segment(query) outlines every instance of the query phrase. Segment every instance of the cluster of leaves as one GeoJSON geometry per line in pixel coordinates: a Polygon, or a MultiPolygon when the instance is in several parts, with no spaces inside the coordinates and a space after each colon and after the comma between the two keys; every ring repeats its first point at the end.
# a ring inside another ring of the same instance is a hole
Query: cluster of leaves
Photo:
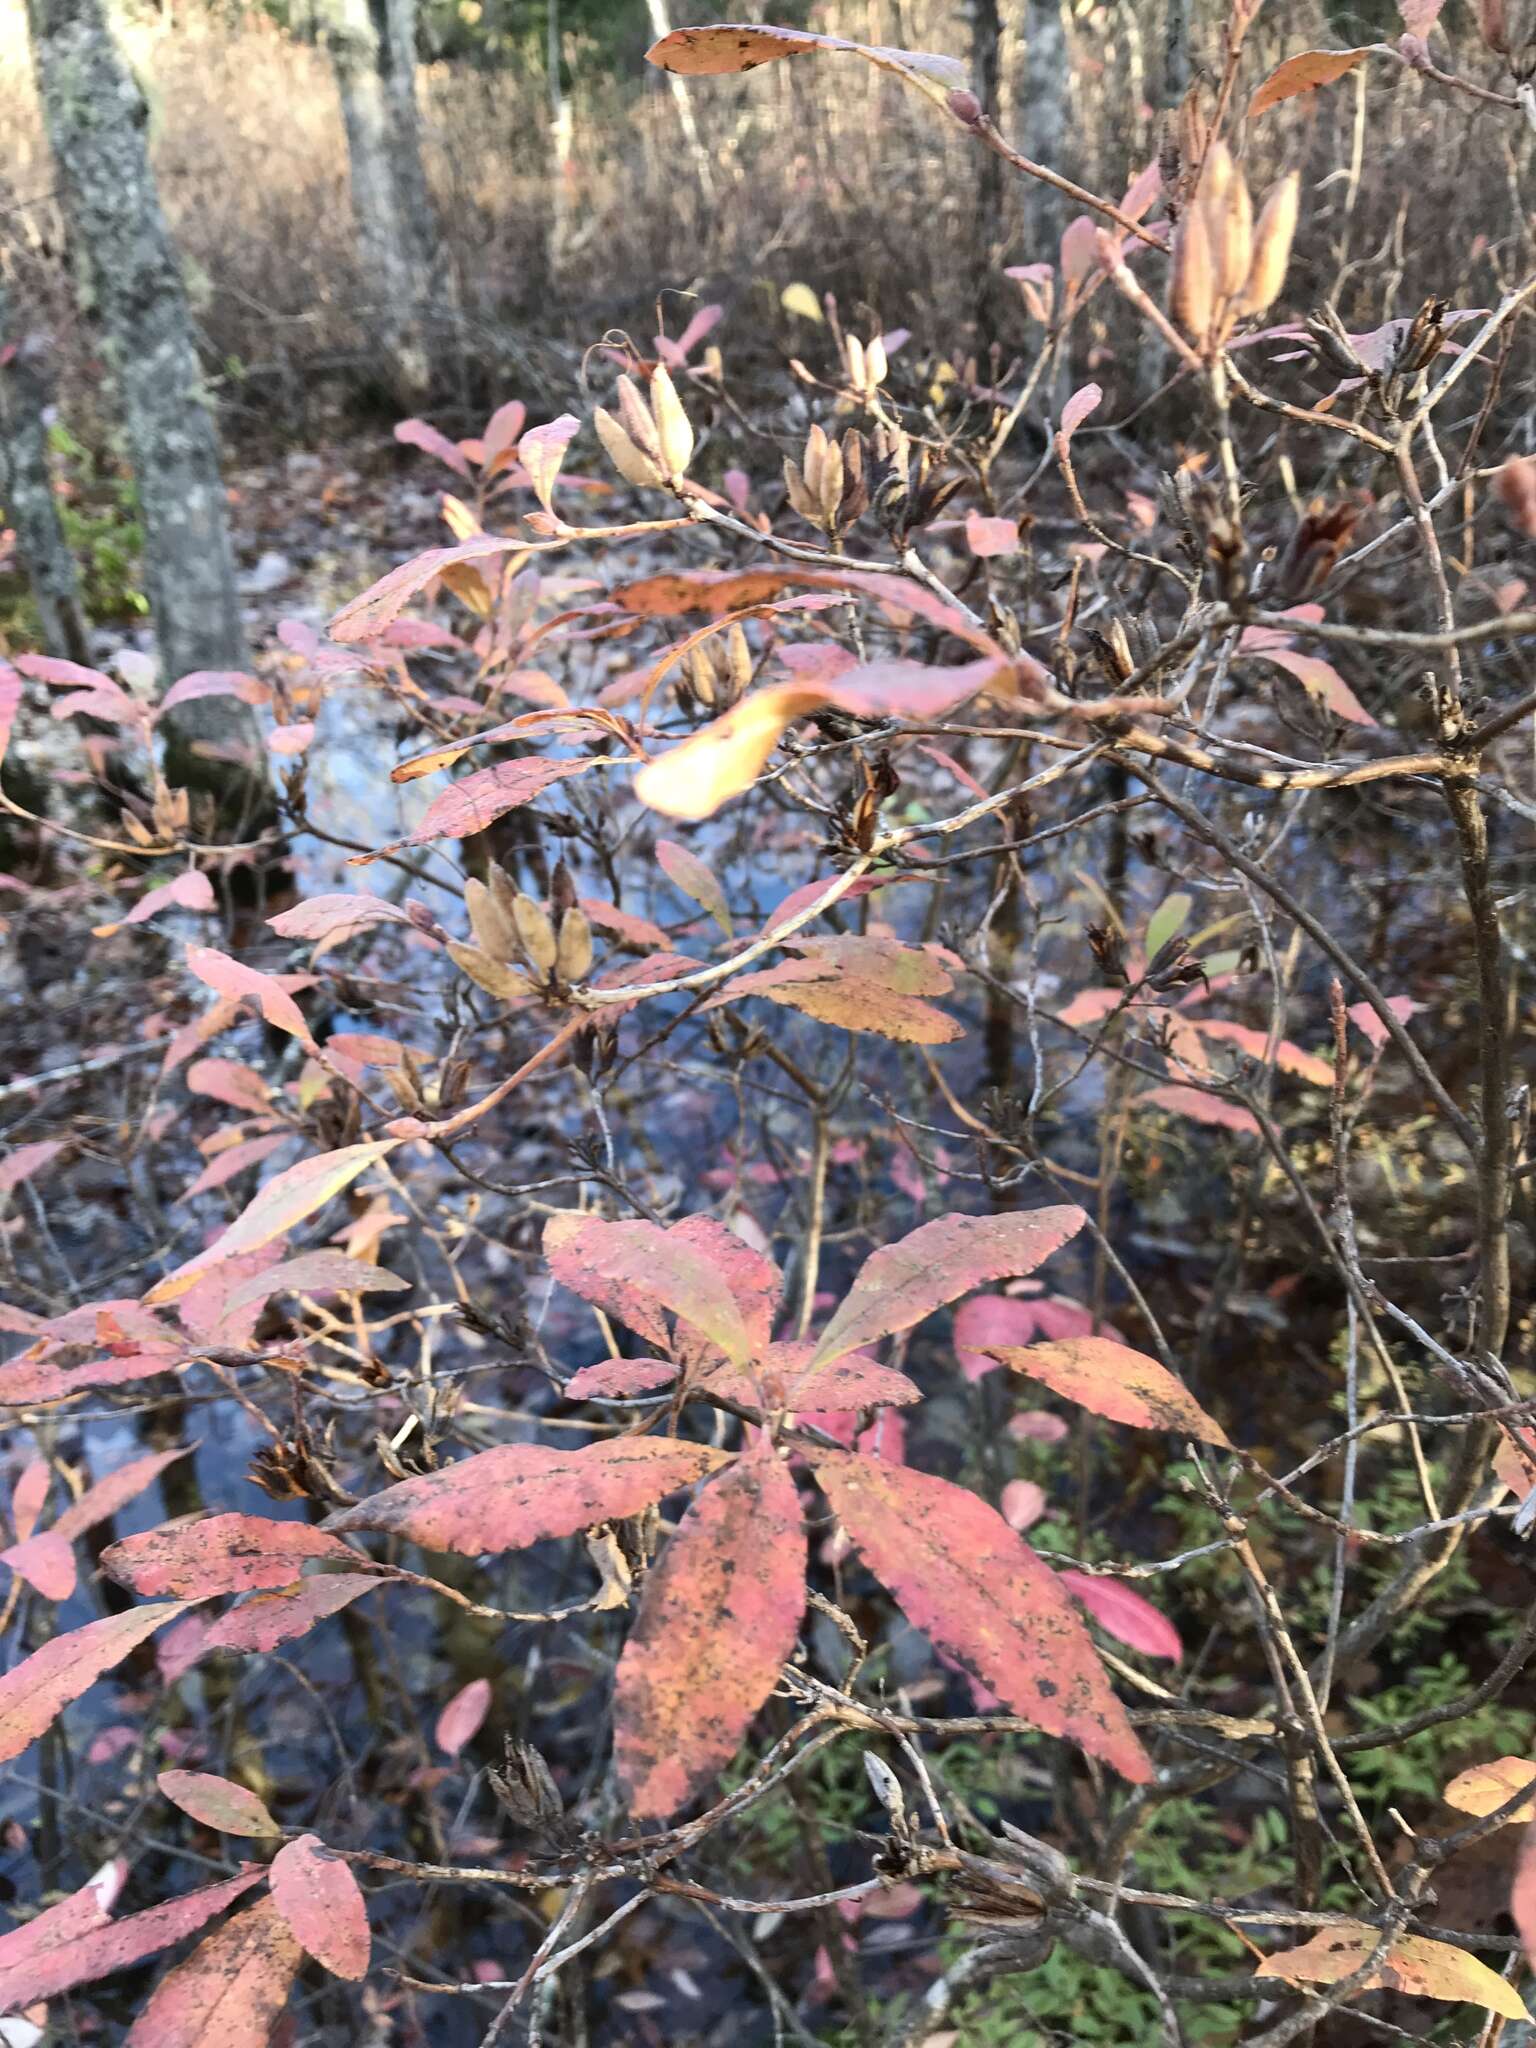
{"type": "MultiPolygon", "coordinates": [[[[796,364],[796,441],[759,477],[733,465],[721,309],[620,360],[590,433],[638,504],[566,462],[588,421],[503,404],[472,438],[407,420],[396,438],[447,469],[446,543],[393,568],[318,631],[287,620],[259,674],[117,675],[30,653],[0,665],[0,747],[33,700],[114,729],[137,786],[95,758],[121,818],[69,824],[97,946],[152,985],[138,1040],[156,1071],[130,1117],[15,1134],[0,1199],[63,1227],[62,1188],[122,1130],[122,1160],[184,1158],[186,1117],[222,1113],[176,1194],[187,1227],[137,1245],[134,1292],[53,1298],[25,1262],[63,1252],[10,1226],[0,1397],[32,1438],[12,1473],[0,1759],[57,1758],[111,1672],[129,1687],[86,1751],[209,1836],[256,1844],[229,1874],[117,1914],[131,1860],[121,1853],[0,1936],[0,2011],[38,2031],[50,2001],[189,1942],[131,2022],[133,2044],[265,2042],[300,1975],[405,2008],[435,1987],[498,2005],[487,2041],[627,1921],[667,1904],[793,1920],[941,1903],[964,1935],[915,1989],[941,2020],[983,1966],[1109,1979],[1101,2011],[1181,2039],[1180,2013],[1284,1998],[1278,2042],[1345,2000],[1394,1995],[1523,2016],[1513,1979],[1432,1930],[1424,1890],[1454,1843],[1526,1823],[1536,1763],[1470,1758],[1444,1797],[1470,1818],[1390,1861],[1385,1794],[1431,1803],[1443,1773],[1400,1745],[1443,1720],[1492,1745],[1519,1724],[1479,1718],[1524,1669],[1536,1623],[1498,1643],[1493,1667],[1350,1711],[1343,1678],[1393,1656],[1513,1494],[1536,1501],[1519,1381],[1532,1336],[1512,1297],[1510,1217],[1527,1184],[1484,786],[1527,814],[1502,744],[1532,708],[1473,702],[1435,513],[1529,539],[1527,468],[1456,484],[1429,421],[1473,369],[1495,381],[1522,285],[1452,354],[1445,308],[1350,336],[1335,318],[1251,332],[1280,292],[1297,192],[1258,226],[1222,135],[1254,9],[1237,6],[1214,105],[1192,94],[1164,160],[1070,222],[1053,263],[1012,267],[1039,347],[1000,390],[972,362],[906,363],[899,332],[854,333],[828,301],[822,370],[796,364]],[[397,1684],[410,1768],[368,1797],[347,1749],[335,1806],[312,1781],[283,1796],[170,1715],[243,1658],[287,1699],[329,1626],[432,1645],[473,1626],[490,1665],[449,1693],[397,1684]],[[1467,893],[1428,912],[1470,926],[1482,1014],[1476,1082],[1409,1030],[1433,992],[1455,1041],[1461,991],[1368,953],[1336,874],[1285,850],[1299,810],[1375,785],[1444,801],[1467,893]],[[1042,580],[1048,519],[1010,445],[1095,296],[1119,291],[1169,347],[1200,413],[1186,457],[1123,476],[1091,383],[1042,420],[1068,544],[1042,580]],[[157,758],[161,717],[198,700],[262,735],[293,857],[340,846],[353,872],[213,945],[185,937],[277,843],[215,840],[157,758]],[[412,1951],[433,1978],[374,1964],[375,1925],[401,1884],[544,1902],[515,1971],[412,1951]],[[838,1745],[860,1753],[838,1829],[794,1885],[750,1841],[838,1745]],[[1183,1898],[1135,1848],[1140,1816],[1194,1797],[1233,1861],[1216,1899],[1183,1898]],[[361,842],[334,828],[317,765],[351,746],[359,703],[401,738],[361,842]],[[1354,1182],[1368,1124],[1437,1191],[1420,1261],[1354,1182]],[[568,1645],[579,1676],[537,1748],[512,1710],[512,1629],[568,1645]],[[1339,1368],[1313,1410],[1251,1402],[1253,1333],[1281,1330],[1275,1354],[1317,1350],[1339,1368]],[[1347,574],[1411,549],[1429,626],[1357,618],[1347,574]],[[193,1482],[194,1390],[241,1435],[263,1513],[224,1470],[193,1482]],[[1235,1990],[1219,1951],[1127,1931],[1125,1885],[1149,1911],[1261,1951],[1235,1990]],[[1381,664],[1435,661],[1431,745],[1402,734],[1381,664]],[[1287,1826],[1260,1841],[1219,1798],[1261,1771],[1286,1788],[1287,1826]],[[1341,443],[1376,492],[1289,511],[1296,470],[1330,476],[1341,443]],[[153,1414],[158,1448],[103,1470],[88,1420],[153,1414]],[[1301,353],[1340,380],[1322,407],[1282,395],[1280,362],[1301,353]],[[453,1828],[432,1795],[474,1768],[453,1828]],[[1169,1240],[1196,1282],[1157,1277],[1169,1240]],[[1187,1621],[1210,1647],[1180,1673],[1187,1621]],[[1238,354],[1279,341],[1263,379],[1238,354]]],[[[950,60],[793,30],[711,27],[669,36],[654,61],[698,77],[817,54],[872,63],[1029,176],[950,60]]],[[[1487,667],[1531,629],[1509,578],[1481,623],[1487,667]]],[[[807,1992],[858,2002],[847,1951],[822,1930],[807,1992]]],[[[1523,1955],[1536,1943],[1536,1850],[1522,1848],[1509,1902],[1523,1955]]],[[[1259,86],[1246,116],[1322,80],[1314,54],[1259,86]]],[[[44,836],[64,822],[0,795],[14,822],[44,836]]]]}

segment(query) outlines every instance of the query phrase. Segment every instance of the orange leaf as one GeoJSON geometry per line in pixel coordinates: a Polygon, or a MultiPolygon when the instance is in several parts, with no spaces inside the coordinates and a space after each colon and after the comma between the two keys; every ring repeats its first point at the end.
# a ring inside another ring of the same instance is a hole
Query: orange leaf
{"type": "Polygon", "coordinates": [[[1257,88],[1250,102],[1249,114],[1251,118],[1286,100],[1336,81],[1372,54],[1370,45],[1341,51],[1308,50],[1282,62],[1257,88]]]}
{"type": "MultiPolygon", "coordinates": [[[[1392,1989],[1409,1996],[1477,2004],[1509,2018],[1527,2019],[1526,2008],[1510,1984],[1472,1954],[1453,1945],[1418,1936],[1405,1935],[1395,1938],[1368,1976],[1360,1990],[1392,1989]]],[[[1380,1931],[1363,1923],[1347,1922],[1325,1928],[1303,1946],[1264,1959],[1255,1975],[1291,1983],[1335,1984],[1357,1972],[1379,1946],[1380,1931]]]]}
{"type": "MultiPolygon", "coordinates": [[[[1448,1783],[1442,1795],[1447,1803],[1458,1810],[1483,1818],[1503,1807],[1512,1796],[1526,1787],[1536,1786],[1536,1762],[1513,1756],[1506,1757],[1465,1770],[1448,1783]]],[[[1528,1823],[1536,1818],[1536,1801],[1528,1801],[1509,1813],[1504,1824],[1528,1823]]]]}
{"type": "Polygon", "coordinates": [[[266,2048],[301,1960],[302,1950],[270,1895],[235,1914],[162,1979],[125,2040],[123,2048],[266,2048]]]}
{"type": "Polygon", "coordinates": [[[305,1949],[336,1976],[355,1981],[365,1977],[372,1947],[364,1897],[348,1865],[310,1833],[286,1844],[274,1860],[270,1871],[272,1898],[280,1914],[305,1949]]]}
{"type": "Polygon", "coordinates": [[[1043,1384],[1057,1394],[1104,1418],[1138,1427],[1170,1431],[1221,1447],[1229,1442],[1221,1426],[1197,1404],[1178,1380],[1157,1360],[1104,1337],[1087,1336],[1017,1348],[987,1348],[987,1355],[1043,1384]]]}
{"type": "Polygon", "coordinates": [[[867,44],[781,27],[717,24],[676,30],[659,40],[647,53],[647,62],[683,76],[715,76],[742,73],[780,59],[821,51],[857,54],[881,69],[909,80],[930,79],[950,90],[964,90],[969,83],[965,67],[956,60],[943,55],[867,44]]]}
{"type": "Polygon", "coordinates": [[[693,821],[706,819],[725,802],[749,788],[763,769],[783,733],[795,720],[827,704],[827,691],[782,683],[757,690],[724,715],[665,754],[651,759],[635,778],[635,793],[643,803],[667,816],[693,821]]]}

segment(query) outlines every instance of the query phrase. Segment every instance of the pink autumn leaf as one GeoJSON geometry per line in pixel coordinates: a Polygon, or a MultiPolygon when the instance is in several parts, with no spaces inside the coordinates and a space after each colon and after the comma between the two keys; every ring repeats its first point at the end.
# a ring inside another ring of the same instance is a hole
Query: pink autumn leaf
{"type": "Polygon", "coordinates": [[[1103,398],[1102,388],[1097,383],[1089,383],[1072,394],[1063,407],[1057,434],[1058,445],[1068,446],[1076,431],[1101,403],[1103,398]]]}
{"type": "Polygon", "coordinates": [[[456,1757],[481,1727],[491,1706],[492,1688],[489,1680],[482,1677],[468,1682],[452,1697],[439,1715],[434,1732],[438,1747],[451,1758],[456,1757]]]}
{"type": "Polygon", "coordinates": [[[1147,1090],[1138,1100],[1176,1115],[1200,1123],[1245,1133],[1258,1133],[1261,1127],[1250,1111],[1217,1095],[1193,1086],[1171,1085],[1147,1090]]]}
{"type": "Polygon", "coordinates": [[[108,1916],[122,1881],[110,1865],[86,1886],[0,1937],[0,2011],[17,2012],[35,2002],[54,1998],[76,1985],[93,1982],[134,1965],[192,1933],[261,1881],[264,1873],[258,1868],[114,1921],[108,1916]]]}
{"type": "Polygon", "coordinates": [[[580,430],[581,422],[573,415],[565,414],[553,421],[524,433],[518,445],[518,457],[528,473],[533,491],[546,512],[551,512],[553,491],[568,445],[580,430]]]}
{"type": "Polygon", "coordinates": [[[1066,1569],[1057,1575],[1106,1633],[1118,1641],[1145,1655],[1177,1662],[1182,1656],[1182,1646],[1176,1630],[1151,1603],[1119,1581],[1066,1569]]]}
{"type": "Polygon", "coordinates": [[[317,729],[314,721],[301,721],[293,723],[275,726],[268,735],[267,742],[270,753],[285,758],[295,757],[304,753],[313,741],[317,729]]]}
{"type": "MultiPolygon", "coordinates": [[[[1388,1041],[1388,1033],[1376,1011],[1369,1003],[1362,1002],[1348,1007],[1347,1016],[1368,1040],[1374,1051],[1380,1051],[1388,1041]]],[[[1410,1017],[1421,1011],[1426,1007],[1403,995],[1387,998],[1387,1007],[1400,1024],[1406,1025],[1410,1017]]]]}
{"type": "Polygon", "coordinates": [[[270,1876],[273,1903],[303,1948],[335,1975],[355,1982],[367,1974],[371,1945],[366,1903],[348,1864],[324,1846],[314,1835],[308,1834],[286,1844],[273,1861],[270,1876]]]}
{"type": "Polygon", "coordinates": [[[1047,1500],[1043,1489],[1033,1481],[1017,1479],[1005,1483],[1000,1498],[1000,1507],[1004,1520],[1014,1529],[1022,1533],[1032,1526],[1046,1512],[1047,1500]]]}
{"type": "Polygon", "coordinates": [[[303,1013],[277,977],[249,967],[214,948],[189,945],[186,956],[188,969],[218,994],[231,999],[254,1002],[269,1024],[298,1038],[306,1047],[313,1044],[303,1013]]]}
{"type": "Polygon", "coordinates": [[[0,1196],[44,1171],[64,1152],[69,1141],[65,1139],[37,1141],[18,1147],[0,1160],[0,1196]]]}
{"type": "Polygon", "coordinates": [[[432,455],[466,481],[472,481],[473,473],[460,448],[430,424],[418,418],[410,418],[397,423],[393,430],[394,439],[401,444],[415,447],[432,455]]]}
{"type": "Polygon", "coordinates": [[[93,936],[109,936],[123,927],[139,924],[170,908],[180,908],[202,913],[217,910],[217,898],[209,877],[202,870],[190,869],[177,877],[150,890],[138,900],[123,919],[93,928],[93,936]]]}
{"type": "Polygon", "coordinates": [[[1019,544],[1019,529],[1016,521],[1003,517],[988,517],[972,509],[967,516],[965,529],[967,544],[973,556],[983,559],[1009,555],[1017,551],[1019,544]]]}

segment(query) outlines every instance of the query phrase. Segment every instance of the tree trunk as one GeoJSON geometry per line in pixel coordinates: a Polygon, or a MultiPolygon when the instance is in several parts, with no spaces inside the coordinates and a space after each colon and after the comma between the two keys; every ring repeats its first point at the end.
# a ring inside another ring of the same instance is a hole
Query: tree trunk
{"type": "MultiPolygon", "coordinates": [[[[194,670],[243,668],[246,658],[214,422],[204,389],[181,271],[158,200],[146,147],[147,105],[109,29],[101,0],[29,0],[29,21],[38,86],[84,303],[97,320],[121,408],[145,536],[145,578],[163,677],[168,682],[194,670]]],[[[260,756],[255,723],[248,709],[230,698],[196,700],[172,716],[171,780],[220,784],[187,750],[195,740],[260,756]]]]}
{"type": "Polygon", "coordinates": [[[47,440],[47,415],[52,399],[47,337],[21,332],[10,318],[4,288],[0,285],[0,501],[16,529],[18,553],[29,583],[46,652],[87,666],[90,662],[89,636],[74,563],[62,530],[50,471],[47,440]]]}
{"type": "Polygon", "coordinates": [[[415,80],[415,0],[321,0],[320,17],[325,29],[346,132],[352,200],[363,274],[373,309],[374,335],[385,362],[393,398],[407,407],[419,404],[433,387],[430,323],[437,295],[434,254],[438,241],[422,160],[415,80]]]}
{"type": "MultiPolygon", "coordinates": [[[[717,204],[717,193],[710,157],[699,133],[691,97],[685,78],[676,72],[667,71],[667,80],[704,203],[712,212],[717,204]]],[[[658,41],[671,33],[672,27],[667,0],[646,0],[652,35],[658,41]]]]}
{"type": "MultiPolygon", "coordinates": [[[[1024,81],[1017,95],[1021,145],[1034,160],[1070,175],[1066,146],[1070,127],[1070,77],[1067,38],[1060,0],[1026,0],[1024,11],[1024,81]]],[[[1031,245],[1023,260],[1056,260],[1058,239],[1067,219],[1066,207],[1054,189],[1037,183],[1028,195],[1026,214],[1031,226],[1031,245]]]]}
{"type": "MultiPolygon", "coordinates": [[[[1000,271],[1004,258],[1006,237],[1003,190],[1003,162],[990,148],[976,151],[976,208],[974,226],[974,298],[980,381],[992,383],[987,357],[998,334],[1005,307],[1000,271]]],[[[976,94],[987,117],[1000,126],[1001,47],[1002,33],[997,0],[970,0],[972,68],[976,94]]]]}

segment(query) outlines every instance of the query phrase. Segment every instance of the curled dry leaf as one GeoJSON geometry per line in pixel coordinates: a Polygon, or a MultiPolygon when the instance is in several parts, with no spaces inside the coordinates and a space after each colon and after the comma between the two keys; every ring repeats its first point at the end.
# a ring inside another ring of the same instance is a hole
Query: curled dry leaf
{"type": "Polygon", "coordinates": [[[647,53],[647,62],[683,76],[719,76],[745,72],[784,58],[823,51],[856,54],[881,69],[908,80],[930,80],[952,91],[964,91],[968,85],[967,69],[955,59],[931,53],[859,43],[836,37],[781,27],[717,24],[676,30],[660,39],[647,53]]]}
{"type": "Polygon", "coordinates": [[[691,1504],[646,1583],[637,1625],[620,1659],[615,1681],[615,1761],[637,1819],[666,1818],[731,1760],[793,1650],[805,1601],[805,1545],[798,1491],[765,1433],[691,1504]]]}
{"type": "Polygon", "coordinates": [[[270,1867],[272,1902],[301,1946],[334,1975],[356,1982],[366,1975],[372,1946],[364,1897],[347,1863],[329,1850],[311,1833],[285,1844],[270,1867]]]}
{"type": "MultiPolygon", "coordinates": [[[[1470,1953],[1453,1945],[1419,1936],[1401,1935],[1392,1940],[1361,1986],[1360,1995],[1369,1990],[1389,1988],[1410,1996],[1454,2002],[1472,2002],[1506,2017],[1523,2020],[1529,2017],[1513,1986],[1470,1953]]],[[[1258,1967],[1256,1976],[1301,1984],[1335,1984],[1359,1971],[1381,1944],[1381,1931],[1362,1922],[1328,1926],[1300,1947],[1267,1957],[1258,1967]]]]}
{"type": "Polygon", "coordinates": [[[1090,1336],[1024,1347],[990,1349],[989,1354],[1004,1365],[1032,1377],[1053,1392],[1102,1417],[1137,1427],[1166,1430],[1220,1447],[1228,1446],[1226,1434],[1160,1361],[1102,1337],[1090,1336]]]}

